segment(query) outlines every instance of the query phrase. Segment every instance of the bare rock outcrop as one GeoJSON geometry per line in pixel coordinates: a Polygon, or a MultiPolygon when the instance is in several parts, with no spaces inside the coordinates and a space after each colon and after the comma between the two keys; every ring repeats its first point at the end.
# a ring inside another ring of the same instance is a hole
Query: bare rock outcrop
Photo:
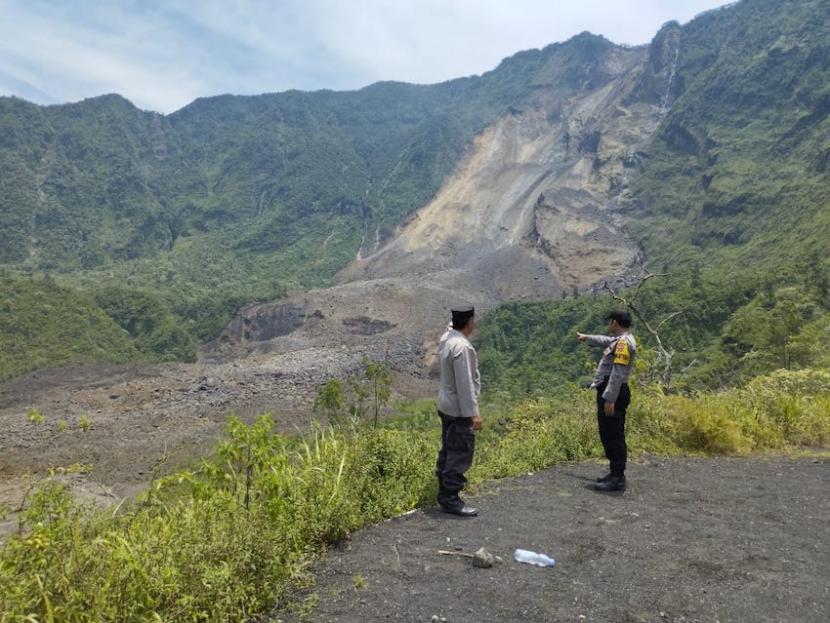
{"type": "Polygon", "coordinates": [[[492,303],[513,299],[544,299],[558,296],[564,289],[583,289],[599,281],[626,273],[639,254],[613,213],[633,173],[634,156],[654,130],[662,117],[661,103],[639,97],[648,56],[645,48],[629,49],[615,48],[605,57],[604,80],[586,85],[578,95],[565,97],[554,87],[539,87],[526,111],[513,111],[478,136],[468,156],[429,204],[422,208],[375,253],[357,259],[337,275],[340,284],[389,277],[421,279],[457,292],[478,293],[492,303]]]}

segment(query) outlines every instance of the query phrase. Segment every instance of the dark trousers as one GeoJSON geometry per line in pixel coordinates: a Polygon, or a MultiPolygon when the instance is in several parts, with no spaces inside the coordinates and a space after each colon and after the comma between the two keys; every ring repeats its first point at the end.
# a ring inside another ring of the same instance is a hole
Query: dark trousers
{"type": "Polygon", "coordinates": [[[615,411],[613,416],[607,416],[604,412],[605,401],[601,396],[606,387],[606,383],[602,383],[597,389],[597,411],[599,434],[606,456],[610,463],[610,470],[613,476],[624,477],[627,459],[627,447],[625,437],[625,425],[626,411],[632,398],[628,384],[622,384],[619,394],[615,402],[615,411]]]}
{"type": "Polygon", "coordinates": [[[464,487],[467,481],[465,474],[472,464],[475,446],[475,433],[472,428],[472,418],[449,416],[438,411],[442,424],[442,445],[438,455],[436,466],[436,474],[439,484],[439,492],[438,501],[442,504],[452,504],[458,502],[458,494],[464,487]]]}

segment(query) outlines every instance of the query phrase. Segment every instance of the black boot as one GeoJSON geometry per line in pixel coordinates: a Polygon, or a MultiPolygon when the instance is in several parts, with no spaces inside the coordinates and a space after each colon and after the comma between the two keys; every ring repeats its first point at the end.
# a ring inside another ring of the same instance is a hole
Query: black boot
{"type": "Polygon", "coordinates": [[[441,508],[444,512],[464,517],[476,517],[478,514],[478,509],[468,506],[462,501],[457,505],[441,505],[441,508]]]}
{"type": "Polygon", "coordinates": [[[458,504],[460,501],[457,492],[451,491],[439,485],[439,489],[437,499],[439,506],[443,507],[445,506],[458,504]]]}
{"type": "Polygon", "coordinates": [[[609,492],[618,492],[625,491],[626,487],[626,481],[624,476],[611,476],[609,479],[603,482],[597,482],[594,486],[595,491],[609,492]]]}
{"type": "Polygon", "coordinates": [[[456,492],[443,489],[439,489],[438,500],[439,505],[444,512],[465,517],[474,517],[478,515],[478,510],[472,507],[468,507],[456,492]]]}
{"type": "Polygon", "coordinates": [[[610,472],[596,479],[597,484],[598,483],[602,483],[610,481],[613,477],[613,474],[610,472]]]}

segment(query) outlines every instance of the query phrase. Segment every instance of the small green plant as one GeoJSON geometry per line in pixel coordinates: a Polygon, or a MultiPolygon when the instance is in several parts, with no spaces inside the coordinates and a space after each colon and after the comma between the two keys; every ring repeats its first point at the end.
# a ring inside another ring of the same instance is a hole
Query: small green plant
{"type": "Polygon", "coordinates": [[[61,432],[66,432],[69,428],[69,424],[67,420],[62,418],[62,419],[58,421],[58,431],[61,432]]]}
{"type": "Polygon", "coordinates": [[[348,404],[348,399],[343,389],[343,385],[341,381],[337,379],[331,379],[318,387],[316,396],[314,402],[314,410],[318,413],[324,415],[331,424],[336,426],[342,424],[348,404]]]}
{"type": "Polygon", "coordinates": [[[391,374],[388,366],[383,363],[375,362],[370,361],[364,354],[363,363],[365,376],[371,388],[371,392],[374,420],[373,418],[374,427],[377,427],[380,413],[387,405],[391,395],[391,374]]]}
{"type": "Polygon", "coordinates": [[[391,374],[386,364],[372,361],[364,355],[362,362],[362,370],[360,374],[353,374],[346,378],[344,382],[338,379],[332,379],[318,387],[314,403],[315,411],[325,416],[330,424],[336,427],[341,427],[348,424],[354,427],[370,413],[373,417],[373,426],[377,427],[382,412],[387,408],[391,395],[391,374]],[[367,402],[371,410],[367,410],[367,402]]]}
{"type": "Polygon", "coordinates": [[[319,595],[315,592],[304,599],[298,610],[298,616],[301,622],[311,621],[318,606],[319,602],[319,595]]]}
{"type": "Polygon", "coordinates": [[[366,588],[368,584],[367,580],[362,574],[358,574],[353,577],[353,586],[356,590],[360,590],[366,588]]]}
{"type": "Polygon", "coordinates": [[[47,472],[50,477],[77,474],[82,474],[91,473],[92,467],[90,464],[74,463],[67,466],[50,467],[47,472]]]}
{"type": "Polygon", "coordinates": [[[84,432],[88,431],[90,427],[90,421],[86,415],[82,415],[78,421],[78,425],[80,429],[84,432]]]}
{"type": "Polygon", "coordinates": [[[45,423],[45,418],[40,412],[40,411],[34,408],[30,408],[27,412],[27,418],[29,422],[39,425],[45,423]]]}

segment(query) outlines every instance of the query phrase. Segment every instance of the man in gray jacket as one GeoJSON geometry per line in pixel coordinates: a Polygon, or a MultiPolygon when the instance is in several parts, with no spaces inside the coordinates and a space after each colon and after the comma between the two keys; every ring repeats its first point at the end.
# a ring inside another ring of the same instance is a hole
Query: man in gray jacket
{"type": "Polygon", "coordinates": [[[606,318],[611,336],[577,334],[577,339],[592,346],[605,347],[591,386],[597,390],[597,411],[599,434],[607,457],[610,463],[610,472],[597,480],[594,489],[601,491],[624,491],[626,487],[625,472],[627,457],[627,446],[625,438],[625,417],[631,398],[628,382],[636,354],[636,341],[629,331],[631,324],[631,316],[627,311],[617,310],[609,313],[606,318]]]}
{"type": "Polygon", "coordinates": [[[442,446],[438,455],[436,470],[439,485],[438,504],[446,512],[466,517],[472,517],[478,514],[477,509],[468,507],[459,496],[467,481],[464,474],[472,464],[475,446],[475,432],[481,429],[482,421],[479,413],[478,398],[480,391],[480,379],[476,352],[468,338],[475,328],[474,309],[470,306],[453,308],[451,325],[440,339],[438,353],[441,379],[438,396],[438,412],[442,422],[442,446]]]}

